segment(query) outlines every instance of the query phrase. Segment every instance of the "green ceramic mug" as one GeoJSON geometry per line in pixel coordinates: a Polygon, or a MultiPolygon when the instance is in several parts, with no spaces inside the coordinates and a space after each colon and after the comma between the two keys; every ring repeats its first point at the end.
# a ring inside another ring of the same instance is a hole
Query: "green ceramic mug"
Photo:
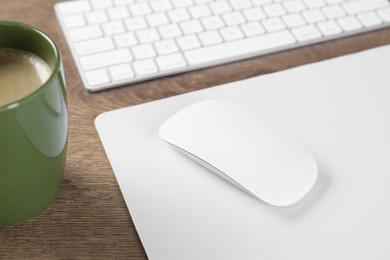
{"type": "Polygon", "coordinates": [[[14,224],[26,221],[38,215],[47,209],[57,196],[60,186],[65,165],[67,145],[67,132],[68,126],[65,83],[63,74],[61,57],[58,47],[49,37],[37,29],[25,24],[9,21],[0,21],[0,47],[11,48],[32,52],[42,58],[49,66],[52,72],[48,80],[35,91],[14,102],[0,106],[0,225],[14,224]]]}

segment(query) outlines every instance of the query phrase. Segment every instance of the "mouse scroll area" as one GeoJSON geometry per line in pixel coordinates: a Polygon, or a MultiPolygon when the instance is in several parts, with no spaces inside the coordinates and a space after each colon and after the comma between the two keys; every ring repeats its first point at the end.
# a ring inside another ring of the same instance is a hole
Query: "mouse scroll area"
{"type": "Polygon", "coordinates": [[[250,194],[272,205],[279,206],[289,206],[303,198],[313,187],[318,175],[317,165],[311,154],[301,145],[268,123],[258,118],[256,114],[240,106],[228,102],[217,100],[206,100],[191,105],[183,109],[172,116],[161,126],[159,131],[161,138],[188,156],[238,187],[250,194]]]}

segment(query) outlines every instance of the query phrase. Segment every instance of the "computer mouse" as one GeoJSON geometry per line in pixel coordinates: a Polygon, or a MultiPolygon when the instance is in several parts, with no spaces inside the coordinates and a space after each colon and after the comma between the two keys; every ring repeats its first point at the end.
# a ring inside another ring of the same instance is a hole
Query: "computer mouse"
{"type": "Polygon", "coordinates": [[[260,118],[252,111],[236,104],[220,100],[203,100],[184,108],[169,118],[159,129],[160,137],[168,143],[183,153],[214,172],[226,180],[250,194],[267,203],[276,206],[288,206],[294,204],[305,196],[315,184],[318,174],[318,167],[311,153],[302,145],[277,128],[260,118]]]}

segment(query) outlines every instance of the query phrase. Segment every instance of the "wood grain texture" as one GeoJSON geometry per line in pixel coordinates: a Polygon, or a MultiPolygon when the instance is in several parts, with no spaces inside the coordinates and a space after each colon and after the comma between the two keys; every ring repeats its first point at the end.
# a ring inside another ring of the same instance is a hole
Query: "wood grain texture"
{"type": "Polygon", "coordinates": [[[52,9],[56,0],[0,0],[0,19],[17,20],[37,27],[49,34],[58,44],[62,52],[67,86],[69,122],[69,145],[66,169],[59,196],[49,209],[39,216],[25,223],[13,226],[0,226],[0,259],[143,259],[147,258],[123,199],[120,190],[106,156],[94,125],[94,120],[98,114],[114,109],[134,105],[212,86],[277,71],[390,43],[390,30],[388,29],[321,44],[270,55],[161,79],[91,94],[85,91],[52,9]]]}

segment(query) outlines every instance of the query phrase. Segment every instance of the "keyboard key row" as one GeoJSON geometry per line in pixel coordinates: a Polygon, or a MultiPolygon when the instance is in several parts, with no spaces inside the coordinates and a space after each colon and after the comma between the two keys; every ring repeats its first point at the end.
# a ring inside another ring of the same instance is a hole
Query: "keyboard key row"
{"type": "Polygon", "coordinates": [[[88,83],[93,86],[97,86],[103,84],[111,82],[116,82],[130,79],[136,76],[145,76],[157,73],[160,71],[162,72],[176,69],[186,67],[187,63],[182,54],[181,53],[171,54],[172,55],[161,56],[155,59],[149,59],[133,62],[130,66],[130,63],[125,63],[108,67],[108,69],[103,68],[97,69],[92,70],[85,73],[88,83]],[[132,66],[135,70],[133,72],[132,66]]]}
{"type": "MultiPolygon", "coordinates": [[[[121,21],[114,21],[102,24],[102,26],[92,25],[69,30],[70,37],[74,42],[78,42],[92,39],[100,37],[113,35],[117,36],[129,31],[129,28],[135,30],[135,37],[131,36],[131,39],[118,37],[116,39],[118,47],[129,46],[135,43],[145,43],[158,41],[162,39],[168,39],[175,38],[186,35],[195,34],[205,31],[219,29],[223,31],[230,26],[240,25],[245,33],[249,29],[247,20],[237,13],[230,13],[223,17],[213,16],[198,20],[191,20],[176,24],[170,24],[148,29],[147,23],[140,18],[132,18],[124,21],[125,27],[121,21]],[[122,43],[127,41],[129,43],[122,43]]],[[[260,24],[268,32],[272,32],[281,30],[287,27],[292,28],[310,24],[314,24],[327,21],[324,13],[317,9],[309,12],[303,12],[302,15],[298,13],[286,15],[280,18],[276,17],[262,20],[260,24]]],[[[357,15],[358,22],[365,26],[373,26],[389,20],[389,7],[378,12],[371,11],[357,15]]],[[[349,31],[351,27],[349,24],[350,20],[356,23],[354,16],[343,16],[347,14],[336,11],[335,10],[332,14],[333,19],[338,17],[338,21],[345,31],[349,31]]],[[[248,36],[254,35],[252,31],[245,35],[248,36]]],[[[352,25],[353,28],[360,28],[361,26],[352,25]]],[[[73,23],[79,23],[76,18],[73,23]]],[[[227,36],[225,40],[230,40],[227,36]]],[[[256,30],[259,32],[263,30],[256,30]]]]}
{"type": "MultiPolygon", "coordinates": [[[[155,49],[158,54],[166,54],[200,47],[230,41],[262,34],[266,32],[275,32],[287,28],[280,18],[265,19],[262,23],[256,22],[252,22],[237,26],[224,27],[219,30],[209,30],[204,33],[200,23],[188,24],[185,30],[189,31],[193,35],[182,36],[183,34],[177,25],[172,25],[164,27],[159,32],[153,28],[139,31],[135,33],[131,32],[123,33],[110,37],[105,37],[88,40],[83,39],[93,38],[98,36],[102,36],[102,32],[93,26],[75,30],[71,37],[75,40],[81,40],[74,45],[78,55],[82,56],[90,54],[112,50],[116,48],[130,47],[135,46],[133,50],[137,59],[153,57],[156,55],[155,49]],[[142,44],[154,42],[154,48],[150,45],[144,45],[142,44]],[[164,35],[164,39],[160,39],[160,34],[164,35]]],[[[381,15],[372,12],[364,13],[357,16],[342,17],[336,21],[330,20],[322,20],[314,25],[307,25],[301,16],[294,14],[284,17],[283,21],[291,27],[296,29],[292,30],[298,41],[341,33],[359,29],[364,26],[367,27],[374,26],[382,23],[381,18],[390,20],[390,8],[382,10],[381,15]]],[[[218,29],[221,26],[213,26],[218,29]]]]}
{"type": "Polygon", "coordinates": [[[66,24],[71,28],[78,26],[83,26],[87,22],[91,24],[106,22],[109,20],[115,20],[128,18],[132,16],[146,16],[150,26],[165,24],[170,21],[174,23],[195,18],[195,19],[213,15],[217,15],[246,9],[248,11],[255,7],[257,13],[269,17],[281,16],[287,13],[304,12],[308,8],[313,10],[313,8],[322,9],[329,19],[342,16],[346,12],[351,15],[389,6],[388,0],[358,0],[345,2],[345,0],[294,0],[272,3],[271,1],[257,0],[241,0],[228,2],[221,0],[199,5],[182,5],[187,8],[175,9],[169,0],[157,0],[149,2],[145,2],[133,3],[127,6],[118,6],[114,7],[110,0],[98,0],[92,1],[92,8],[87,1],[80,1],[80,0],[61,7],[61,12],[65,15],[69,15],[86,12],[86,22],[82,16],[71,16],[79,21],[73,22],[71,18],[67,19],[66,24]],[[103,8],[108,8],[106,13],[103,8]],[[261,9],[254,6],[261,6],[261,9]],[[342,3],[342,5],[335,5],[342,3]]]}
{"type": "MultiPolygon", "coordinates": [[[[334,6],[329,6],[321,10],[316,9],[299,13],[290,14],[280,17],[276,17],[264,19],[265,16],[260,9],[251,9],[240,12],[233,12],[225,14],[221,16],[211,16],[197,20],[189,20],[176,24],[167,24],[168,18],[161,14],[156,14],[152,15],[148,18],[138,17],[128,18],[123,21],[113,21],[102,23],[101,26],[95,25],[91,25],[78,28],[73,27],[86,25],[85,21],[81,20],[80,15],[72,15],[65,18],[65,22],[71,29],[69,31],[71,39],[75,42],[101,37],[104,35],[114,35],[130,31],[137,31],[147,29],[151,23],[155,29],[149,31],[148,33],[140,32],[138,36],[140,42],[147,42],[160,39],[160,34],[163,39],[178,37],[183,35],[199,33],[205,30],[212,30],[235,25],[240,25],[245,23],[262,19],[261,22],[267,31],[275,31],[285,28],[286,26],[290,28],[307,24],[312,24],[324,21],[329,19],[332,20],[337,18],[346,17],[347,13],[338,7],[334,6]]],[[[367,20],[374,19],[373,16],[379,16],[379,21],[389,19],[388,11],[385,9],[379,13],[368,12],[370,15],[363,13],[358,16],[362,23],[368,26],[373,24],[367,20]]],[[[101,22],[106,20],[97,15],[96,11],[93,16],[95,21],[101,22]]],[[[363,0],[357,0],[358,4],[363,0]]],[[[374,22],[378,24],[378,19],[374,22]]]]}
{"type": "Polygon", "coordinates": [[[133,59],[128,49],[117,49],[119,50],[115,50],[92,55],[85,56],[80,58],[80,60],[82,67],[86,70],[90,70],[109,66],[132,61],[133,59]]]}
{"type": "Polygon", "coordinates": [[[185,52],[185,56],[189,64],[194,65],[210,62],[213,60],[226,59],[236,56],[245,56],[251,53],[256,52],[260,52],[265,49],[276,48],[283,45],[290,44],[294,43],[296,40],[289,31],[281,31],[276,33],[262,35],[250,38],[245,38],[237,41],[227,42],[223,44],[211,46],[199,49],[196,49],[185,52]]]}

